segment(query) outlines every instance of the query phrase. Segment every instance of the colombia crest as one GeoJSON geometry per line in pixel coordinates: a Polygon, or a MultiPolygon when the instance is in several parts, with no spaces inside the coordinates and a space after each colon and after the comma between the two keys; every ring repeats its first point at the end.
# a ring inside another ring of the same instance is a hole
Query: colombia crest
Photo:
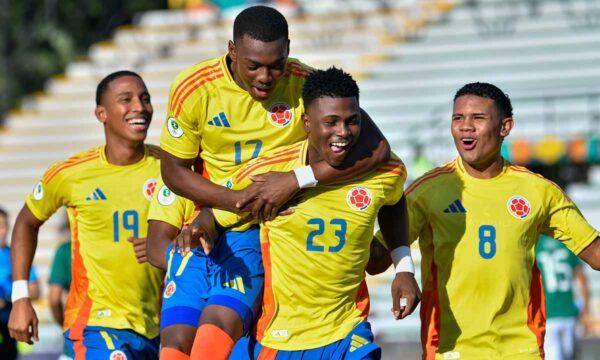
{"type": "Polygon", "coordinates": [[[270,122],[275,126],[280,127],[284,127],[288,125],[293,119],[293,111],[289,104],[282,102],[275,102],[269,107],[267,115],[270,122]]]}
{"type": "Polygon", "coordinates": [[[520,195],[514,195],[508,200],[507,205],[508,211],[515,217],[519,219],[523,219],[527,217],[531,210],[531,206],[528,200],[520,195]]]}
{"type": "Polygon", "coordinates": [[[372,196],[367,188],[361,186],[357,186],[349,190],[346,197],[347,204],[353,209],[363,211],[369,207],[372,202],[372,196]]]}

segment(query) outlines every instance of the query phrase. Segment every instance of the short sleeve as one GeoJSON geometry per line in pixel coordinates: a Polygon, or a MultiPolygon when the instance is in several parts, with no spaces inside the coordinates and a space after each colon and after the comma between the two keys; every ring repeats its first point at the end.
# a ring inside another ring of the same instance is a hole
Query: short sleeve
{"type": "Polygon", "coordinates": [[[63,172],[58,172],[54,171],[57,166],[53,166],[47,171],[42,179],[35,185],[33,190],[26,198],[26,204],[28,208],[38,220],[45,221],[61,207],[68,205],[70,189],[70,184],[65,180],[65,176],[63,172]]]}
{"type": "Polygon", "coordinates": [[[574,203],[566,196],[559,187],[549,182],[547,182],[544,196],[544,202],[547,206],[546,217],[542,225],[542,232],[547,235],[562,242],[567,248],[577,255],[599,236],[599,232],[592,227],[586,220],[574,203]]]}
{"type": "Polygon", "coordinates": [[[153,220],[165,222],[180,230],[193,211],[194,206],[192,201],[177,195],[168,188],[160,178],[156,186],[157,190],[153,195],[149,208],[148,216],[148,220],[153,220]]]}
{"type": "Polygon", "coordinates": [[[385,181],[384,183],[385,205],[393,205],[397,203],[401,198],[404,192],[404,186],[407,176],[407,172],[405,167],[403,163],[398,159],[392,159],[383,167],[383,171],[386,171],[390,176],[389,180],[385,181]]]}
{"type": "Polygon", "coordinates": [[[195,111],[190,111],[185,106],[190,106],[189,102],[182,102],[178,96],[177,88],[180,82],[177,79],[172,86],[169,97],[167,118],[162,129],[160,139],[160,145],[162,149],[175,156],[184,159],[191,159],[197,156],[200,145],[201,138],[200,129],[200,118],[203,116],[195,111]]]}

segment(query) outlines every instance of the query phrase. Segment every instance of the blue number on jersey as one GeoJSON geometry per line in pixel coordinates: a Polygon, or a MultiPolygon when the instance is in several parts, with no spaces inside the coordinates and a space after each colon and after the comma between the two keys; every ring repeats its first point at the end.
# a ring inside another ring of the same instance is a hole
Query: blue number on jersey
{"type": "MultiPolygon", "coordinates": [[[[245,145],[254,145],[254,150],[252,154],[251,159],[257,158],[259,156],[262,146],[262,141],[257,139],[255,140],[249,140],[245,142],[245,145]]],[[[242,160],[242,143],[238,141],[234,145],[234,158],[235,164],[241,164],[242,160]]]]}
{"type": "MultiPolygon", "coordinates": [[[[318,228],[310,232],[307,237],[307,244],[306,248],[308,252],[309,251],[324,252],[325,247],[321,245],[314,245],[314,238],[319,235],[322,235],[325,231],[325,221],[321,218],[313,218],[308,220],[307,225],[316,225],[318,228]]],[[[339,241],[337,245],[328,247],[328,252],[338,252],[344,247],[346,240],[347,224],[346,220],[334,218],[330,222],[329,224],[336,227],[334,234],[338,239],[339,241]]]]}
{"type": "Polygon", "coordinates": [[[494,226],[490,225],[482,225],[479,229],[479,253],[482,258],[486,259],[490,259],[494,257],[496,253],[496,230],[494,226]]]}
{"type": "Polygon", "coordinates": [[[127,210],[122,213],[122,216],[119,216],[119,212],[117,211],[113,213],[113,226],[114,242],[119,242],[120,224],[122,221],[123,229],[132,231],[131,236],[138,238],[139,236],[139,216],[136,210],[127,210]]]}

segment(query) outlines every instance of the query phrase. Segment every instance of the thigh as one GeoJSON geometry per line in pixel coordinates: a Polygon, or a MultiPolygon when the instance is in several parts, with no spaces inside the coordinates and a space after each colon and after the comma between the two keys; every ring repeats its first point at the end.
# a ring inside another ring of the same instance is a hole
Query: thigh
{"type": "Polygon", "coordinates": [[[117,338],[117,336],[105,330],[89,329],[85,328],[83,338],[79,340],[70,340],[67,335],[65,339],[67,345],[71,350],[74,355],[74,360],[119,360],[134,359],[133,354],[127,350],[122,341],[117,338]]]}
{"type": "Polygon", "coordinates": [[[184,256],[176,252],[172,253],[168,247],[167,252],[167,274],[165,281],[161,311],[161,331],[165,328],[174,325],[185,325],[197,327],[199,319],[210,289],[209,284],[207,271],[208,267],[207,257],[197,251],[191,252],[184,256]]]}

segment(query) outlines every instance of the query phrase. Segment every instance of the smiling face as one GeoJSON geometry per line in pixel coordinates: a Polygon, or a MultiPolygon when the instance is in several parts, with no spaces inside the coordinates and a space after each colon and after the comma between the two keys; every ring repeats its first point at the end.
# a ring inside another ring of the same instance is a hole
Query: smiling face
{"type": "Polygon", "coordinates": [[[513,118],[509,117],[503,119],[492,99],[473,95],[464,95],[455,99],[452,119],[451,130],[455,145],[465,165],[482,172],[489,167],[500,158],[500,148],[503,140],[510,132],[513,126],[513,118]]]}
{"type": "Polygon", "coordinates": [[[97,106],[95,112],[98,120],[104,124],[107,138],[119,138],[132,143],[137,144],[144,141],[151,122],[153,111],[149,93],[144,83],[139,77],[126,75],[118,78],[111,81],[108,86],[102,97],[101,103],[97,106]]]}
{"type": "Polygon", "coordinates": [[[314,100],[307,108],[306,112],[303,116],[304,127],[308,135],[309,144],[316,154],[318,158],[311,157],[311,162],[322,159],[332,166],[340,166],[350,150],[356,143],[360,134],[360,129],[361,119],[358,101],[355,97],[338,98],[326,97],[322,97],[314,100]]]}
{"type": "Polygon", "coordinates": [[[235,80],[238,85],[249,93],[252,98],[259,101],[263,101],[267,99],[276,85],[279,78],[284,75],[289,51],[289,40],[283,37],[277,40],[269,42],[260,41],[252,38],[247,35],[244,35],[233,43],[229,41],[229,56],[231,60],[231,69],[235,80]]]}

